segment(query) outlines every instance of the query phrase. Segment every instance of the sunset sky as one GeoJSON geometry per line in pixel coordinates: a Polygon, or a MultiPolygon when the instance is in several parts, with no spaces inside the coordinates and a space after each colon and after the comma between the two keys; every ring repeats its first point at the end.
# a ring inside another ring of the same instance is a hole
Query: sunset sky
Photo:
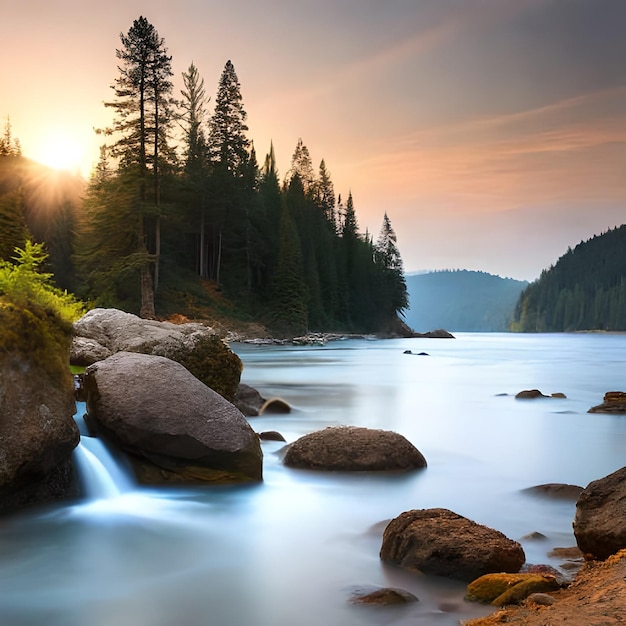
{"type": "Polygon", "coordinates": [[[232,60],[238,75],[252,139],[261,163],[273,140],[281,175],[286,172],[299,137],[309,149],[316,168],[324,158],[338,192],[345,197],[351,189],[361,230],[377,234],[386,210],[396,231],[406,271],[464,268],[532,281],[571,247],[626,220],[626,0],[319,0],[312,2],[279,0],[226,2],[207,0],[113,0],[87,3],[82,0],[22,0],[3,5],[0,23],[0,116],[3,127],[8,115],[25,157],[44,160],[50,144],[86,169],[97,156],[98,139],[92,129],[110,124],[111,112],[102,105],[113,96],[110,86],[117,75],[115,51],[134,20],[143,14],[157,29],[173,58],[176,96],[181,90],[181,74],[194,61],[213,100],[225,61],[232,60]]]}

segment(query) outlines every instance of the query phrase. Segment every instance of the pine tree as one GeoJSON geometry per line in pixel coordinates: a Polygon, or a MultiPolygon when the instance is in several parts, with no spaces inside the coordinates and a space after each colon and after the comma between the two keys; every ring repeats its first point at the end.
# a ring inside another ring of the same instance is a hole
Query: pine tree
{"type": "Polygon", "coordinates": [[[350,190],[346,204],[341,227],[341,232],[343,239],[347,242],[351,243],[359,238],[358,231],[358,226],[352,193],[350,190]]]}
{"type": "Polygon", "coordinates": [[[182,112],[180,116],[184,135],[184,153],[185,171],[190,172],[196,171],[204,166],[207,152],[206,139],[203,129],[207,112],[206,107],[209,101],[204,85],[204,81],[200,76],[197,68],[192,61],[187,72],[182,73],[184,88],[181,92],[182,98],[180,105],[182,112]]]}
{"type": "Polygon", "coordinates": [[[291,167],[287,174],[286,181],[287,188],[295,175],[299,178],[305,195],[313,193],[315,179],[312,162],[308,149],[303,143],[301,137],[297,143],[296,148],[292,157],[291,167]]]}
{"type": "Polygon", "coordinates": [[[247,115],[243,106],[240,84],[233,63],[229,60],[225,65],[219,82],[215,108],[209,124],[208,151],[211,162],[223,168],[235,176],[241,175],[241,169],[248,160],[248,151],[250,143],[246,136],[248,129],[246,122],[247,115]]]}
{"type": "Polygon", "coordinates": [[[140,314],[144,317],[155,317],[154,293],[158,288],[161,238],[161,172],[162,160],[170,154],[167,143],[173,117],[171,56],[168,56],[164,41],[146,18],[140,16],[133,24],[126,35],[120,34],[122,48],[116,50],[116,56],[120,61],[119,74],[113,86],[116,100],[104,104],[114,109],[116,118],[113,128],[105,132],[118,136],[111,150],[112,156],[117,157],[121,168],[135,171],[137,179],[137,200],[136,204],[138,253],[143,259],[141,271],[141,305],[140,314]]]}
{"type": "Polygon", "coordinates": [[[247,264],[241,262],[246,254],[247,229],[245,180],[249,167],[249,154],[250,142],[246,135],[248,128],[245,122],[247,115],[244,109],[239,81],[231,60],[226,63],[219,82],[214,112],[209,122],[208,153],[212,169],[209,192],[211,201],[212,249],[209,266],[211,278],[220,284],[223,278],[234,288],[246,279],[247,264]]]}
{"type": "Polygon", "coordinates": [[[408,294],[403,271],[403,264],[397,244],[397,236],[385,211],[383,222],[374,250],[375,257],[382,270],[383,286],[390,314],[402,313],[408,306],[408,294]]]}
{"type": "Polygon", "coordinates": [[[322,210],[327,221],[336,229],[337,225],[336,208],[336,201],[333,182],[332,182],[330,173],[327,168],[324,160],[322,160],[319,167],[319,175],[315,185],[315,200],[322,210]]]}
{"type": "Polygon", "coordinates": [[[208,164],[207,140],[203,129],[206,117],[208,100],[204,86],[204,81],[200,76],[195,65],[191,63],[187,72],[182,74],[184,87],[181,91],[182,98],[180,105],[182,111],[180,119],[184,135],[184,176],[183,193],[186,197],[187,211],[187,220],[192,226],[192,230],[195,241],[195,268],[200,277],[204,279],[208,278],[207,215],[207,205],[206,190],[209,171],[208,164]]]}

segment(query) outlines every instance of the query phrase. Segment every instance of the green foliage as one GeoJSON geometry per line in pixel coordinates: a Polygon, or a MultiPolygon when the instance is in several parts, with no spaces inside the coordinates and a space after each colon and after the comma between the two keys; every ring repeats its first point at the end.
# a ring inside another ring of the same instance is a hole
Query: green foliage
{"type": "Polygon", "coordinates": [[[14,264],[7,261],[0,261],[0,298],[24,309],[34,308],[57,317],[60,321],[70,325],[84,313],[84,305],[71,295],[55,287],[51,282],[52,274],[39,271],[47,257],[42,244],[34,244],[27,240],[24,248],[15,248],[14,264]]]}
{"type": "Polygon", "coordinates": [[[0,261],[0,342],[3,352],[14,355],[18,360],[25,356],[39,363],[41,367],[58,386],[68,386],[71,381],[68,370],[68,364],[72,324],[84,311],[83,306],[73,297],[53,286],[51,282],[52,275],[38,270],[47,258],[42,245],[27,241],[23,249],[17,247],[14,262],[0,261]]]}
{"type": "Polygon", "coordinates": [[[308,328],[307,309],[306,300],[307,292],[303,277],[302,256],[298,234],[288,206],[285,204],[281,215],[279,252],[272,300],[271,325],[280,333],[286,335],[298,335],[306,332],[308,328]]]}
{"type": "Polygon", "coordinates": [[[15,191],[4,195],[0,195],[0,259],[6,260],[10,259],[16,247],[22,244],[25,240],[29,238],[29,233],[25,223],[23,212],[23,201],[21,193],[15,191]]]}
{"type": "Polygon", "coordinates": [[[538,280],[530,284],[522,293],[515,309],[511,330],[519,332],[566,332],[584,330],[626,331],[626,227],[624,225],[580,243],[573,249],[569,249],[553,266],[543,272],[538,280]]]}

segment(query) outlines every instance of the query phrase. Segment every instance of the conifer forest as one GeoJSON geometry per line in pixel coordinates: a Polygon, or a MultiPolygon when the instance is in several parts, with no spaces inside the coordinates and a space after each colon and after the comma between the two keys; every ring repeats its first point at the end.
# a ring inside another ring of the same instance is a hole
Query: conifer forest
{"type": "Polygon", "coordinates": [[[232,61],[226,61],[214,98],[208,95],[206,84],[193,62],[183,74],[181,93],[174,93],[172,61],[164,40],[148,20],[140,16],[120,39],[111,99],[104,104],[111,113],[111,126],[97,130],[102,140],[99,159],[84,190],[59,200],[54,213],[37,211],[37,201],[26,192],[19,175],[25,171],[17,140],[13,140],[7,123],[0,159],[0,220],[6,223],[0,242],[0,251],[4,260],[29,237],[45,243],[55,283],[94,306],[115,307],[150,318],[182,312],[190,316],[216,293],[235,305],[239,317],[262,322],[276,334],[291,335],[315,330],[365,332],[383,331],[409,305],[397,238],[386,211],[381,210],[381,228],[378,236],[360,232],[352,192],[337,195],[325,160],[315,167],[306,144],[298,140],[288,171],[281,177],[271,144],[260,161],[249,136],[241,87],[232,61]]]}

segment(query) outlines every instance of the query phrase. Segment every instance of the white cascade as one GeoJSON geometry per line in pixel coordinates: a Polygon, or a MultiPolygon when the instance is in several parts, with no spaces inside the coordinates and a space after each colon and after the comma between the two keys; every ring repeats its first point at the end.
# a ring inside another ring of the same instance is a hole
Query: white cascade
{"type": "Polygon", "coordinates": [[[124,493],[133,489],[133,483],[120,465],[111,454],[101,439],[83,436],[79,444],[74,451],[74,459],[85,497],[90,500],[107,499],[117,497],[124,493]]]}

